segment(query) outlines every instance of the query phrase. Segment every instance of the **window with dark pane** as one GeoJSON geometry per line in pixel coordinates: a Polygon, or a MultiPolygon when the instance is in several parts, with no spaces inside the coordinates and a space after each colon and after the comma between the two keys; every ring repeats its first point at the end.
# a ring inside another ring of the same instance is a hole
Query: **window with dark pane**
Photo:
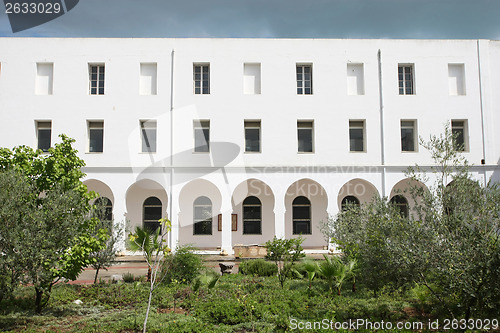
{"type": "Polygon", "coordinates": [[[350,195],[348,195],[343,198],[341,202],[341,208],[343,211],[347,210],[349,206],[360,206],[360,202],[358,198],[354,196],[350,195]]]}
{"type": "Polygon", "coordinates": [[[194,121],[194,146],[195,144],[194,151],[197,152],[210,152],[210,121],[206,120],[207,121],[194,121]]]}
{"type": "Polygon", "coordinates": [[[97,64],[93,65],[89,65],[89,94],[94,95],[104,95],[105,69],[105,68],[104,64],[97,64]]]}
{"type": "Polygon", "coordinates": [[[257,197],[253,196],[248,196],[243,202],[243,234],[262,234],[262,206],[261,202],[257,197]]]}
{"type": "Polygon", "coordinates": [[[350,151],[353,152],[361,152],[365,151],[365,147],[364,132],[365,132],[364,121],[349,121],[349,135],[350,151]]]}
{"type": "Polygon", "coordinates": [[[260,136],[261,128],[260,121],[244,121],[245,133],[245,152],[260,152],[260,136]]]}
{"type": "Polygon", "coordinates": [[[466,122],[461,120],[452,120],[451,124],[452,126],[452,131],[455,149],[456,151],[460,151],[461,152],[466,151],[466,122]]]}
{"type": "Polygon", "coordinates": [[[194,93],[196,94],[210,94],[210,64],[194,64],[193,67],[193,71],[194,93]]]}
{"type": "Polygon", "coordinates": [[[103,121],[92,121],[88,123],[89,129],[89,152],[103,152],[103,136],[104,128],[103,121]]]}
{"type": "Polygon", "coordinates": [[[391,198],[390,202],[398,209],[400,213],[403,217],[407,218],[409,214],[409,207],[407,199],[402,195],[395,195],[395,196],[391,198]]]}
{"type": "Polygon", "coordinates": [[[313,152],[313,121],[298,121],[297,124],[298,146],[298,152],[313,152]]]}
{"type": "Polygon", "coordinates": [[[415,143],[416,139],[415,126],[415,122],[413,121],[403,121],[402,119],[401,124],[401,150],[405,152],[412,152],[416,151],[416,145],[415,143]]]}
{"type": "Polygon", "coordinates": [[[302,234],[311,234],[311,204],[308,198],[302,196],[298,196],[300,197],[295,198],[292,203],[293,217],[293,235],[302,234]]]}
{"type": "Polygon", "coordinates": [[[112,203],[110,199],[106,197],[100,197],[95,200],[94,205],[95,205],[100,209],[98,218],[102,220],[110,221],[113,219],[112,216],[112,203]]]}
{"type": "Polygon", "coordinates": [[[44,152],[48,152],[48,151],[51,146],[51,122],[49,121],[39,121],[41,122],[37,122],[37,141],[38,147],[36,147],[44,152]]]}
{"type": "Polygon", "coordinates": [[[210,199],[204,196],[198,198],[194,201],[193,208],[193,235],[212,235],[212,204],[210,199]]]}
{"type": "Polygon", "coordinates": [[[308,94],[306,95],[312,94],[312,66],[310,65],[297,65],[296,68],[297,90],[297,94],[301,95],[302,94],[308,94]]]}
{"type": "Polygon", "coordinates": [[[402,95],[413,95],[414,93],[413,67],[413,65],[398,65],[398,72],[399,94],[402,95]]]}
{"type": "Polygon", "coordinates": [[[141,121],[141,134],[142,148],[142,152],[151,153],[156,152],[157,146],[157,126],[156,121],[149,120],[147,121],[141,121]]]}
{"type": "Polygon", "coordinates": [[[160,222],[159,221],[162,217],[162,204],[160,200],[156,197],[148,197],[143,204],[143,225],[145,229],[149,229],[151,231],[156,231],[157,228],[161,228],[160,222]]]}

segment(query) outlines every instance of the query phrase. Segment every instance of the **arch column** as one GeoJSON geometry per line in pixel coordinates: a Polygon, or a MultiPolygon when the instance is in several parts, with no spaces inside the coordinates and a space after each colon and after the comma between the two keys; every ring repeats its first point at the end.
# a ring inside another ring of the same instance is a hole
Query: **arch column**
{"type": "MultiPolygon", "coordinates": [[[[224,191],[222,194],[222,201],[221,212],[222,216],[221,247],[221,253],[225,253],[229,255],[233,255],[232,240],[232,229],[231,216],[232,212],[231,201],[231,195],[224,191]]],[[[214,221],[217,223],[219,221],[214,221]]]]}
{"type": "MultiPolygon", "coordinates": [[[[285,201],[286,189],[284,190],[275,190],[275,204],[274,208],[275,218],[275,236],[278,238],[285,238],[285,223],[286,225],[285,217],[286,209],[285,205],[285,201]]],[[[275,187],[278,188],[280,187],[275,187]]]]}
{"type": "Polygon", "coordinates": [[[113,188],[114,195],[113,210],[113,216],[115,225],[118,230],[115,229],[115,232],[121,232],[123,236],[119,240],[116,249],[117,252],[121,252],[125,251],[126,247],[127,231],[127,219],[126,198],[127,186],[117,186],[113,188]]]}

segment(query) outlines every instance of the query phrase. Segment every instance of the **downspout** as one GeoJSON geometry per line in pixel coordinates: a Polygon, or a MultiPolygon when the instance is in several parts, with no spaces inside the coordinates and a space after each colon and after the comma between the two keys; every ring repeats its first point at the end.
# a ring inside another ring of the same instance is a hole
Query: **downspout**
{"type": "Polygon", "coordinates": [[[384,111],[383,96],[382,75],[381,52],[380,48],[377,53],[378,61],[378,68],[379,90],[379,95],[380,117],[380,129],[381,151],[381,155],[382,177],[382,197],[386,197],[386,177],[385,156],[385,152],[384,129],[384,111]]]}
{"type": "MultiPolygon", "coordinates": [[[[169,211],[169,218],[172,224],[176,222],[173,221],[173,198],[174,164],[174,153],[174,127],[173,123],[174,97],[174,59],[175,51],[176,50],[172,49],[171,54],[171,63],[170,98],[170,160],[170,181],[169,196],[170,200],[169,211]]],[[[171,249],[176,245],[173,242],[173,232],[171,232],[169,239],[169,246],[171,249]]]]}
{"type": "Polygon", "coordinates": [[[481,65],[479,40],[477,40],[477,55],[478,69],[479,89],[480,101],[481,123],[482,145],[482,156],[481,165],[483,165],[483,169],[484,185],[487,186],[487,181],[486,168],[484,167],[486,163],[486,158],[485,135],[485,129],[484,106],[482,82],[481,65]]]}

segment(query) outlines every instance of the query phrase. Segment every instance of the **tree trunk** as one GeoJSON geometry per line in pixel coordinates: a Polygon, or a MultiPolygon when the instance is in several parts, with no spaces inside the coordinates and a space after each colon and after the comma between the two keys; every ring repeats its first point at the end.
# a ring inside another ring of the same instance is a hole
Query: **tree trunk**
{"type": "Polygon", "coordinates": [[[98,276],[98,273],[100,269],[100,268],[99,266],[96,270],[95,279],[94,280],[94,284],[96,284],[98,276]]]}
{"type": "Polygon", "coordinates": [[[353,282],[352,287],[352,291],[353,293],[356,292],[356,284],[357,283],[353,282]]]}
{"type": "Polygon", "coordinates": [[[146,333],[147,323],[150,309],[152,297],[153,290],[152,287],[153,287],[152,284],[150,290],[149,295],[148,304],[146,313],[143,328],[143,333],[146,333]]]}
{"type": "Polygon", "coordinates": [[[37,288],[35,288],[36,293],[35,306],[36,313],[40,314],[42,309],[42,301],[43,291],[37,288]]]}

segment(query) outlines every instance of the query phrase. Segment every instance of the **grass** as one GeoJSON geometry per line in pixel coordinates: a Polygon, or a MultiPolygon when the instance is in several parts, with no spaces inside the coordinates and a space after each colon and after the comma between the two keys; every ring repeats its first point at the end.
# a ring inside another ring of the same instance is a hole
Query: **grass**
{"type": "MultiPolygon", "coordinates": [[[[282,332],[290,330],[290,319],[294,318],[300,321],[317,321],[325,318],[338,321],[361,318],[396,322],[403,321],[420,320],[412,317],[416,312],[409,315],[405,309],[414,308],[415,299],[408,295],[384,295],[374,298],[365,289],[354,293],[346,289],[341,297],[329,293],[328,286],[323,280],[314,280],[310,291],[306,280],[293,280],[288,282],[285,289],[281,289],[277,277],[255,277],[236,274],[223,276],[214,288],[210,289],[205,286],[195,291],[189,285],[181,284],[163,285],[155,292],[152,304],[153,308],[148,323],[148,332],[282,332]],[[174,312],[174,294],[176,298],[176,308],[174,312]]],[[[33,308],[33,290],[29,287],[18,288],[13,300],[3,300],[0,304],[0,329],[9,332],[133,332],[140,331],[143,323],[148,292],[148,284],[139,282],[137,283],[99,283],[95,285],[58,285],[54,288],[50,302],[41,315],[35,315],[33,308]],[[82,300],[82,305],[73,304],[74,300],[82,300]]]]}

